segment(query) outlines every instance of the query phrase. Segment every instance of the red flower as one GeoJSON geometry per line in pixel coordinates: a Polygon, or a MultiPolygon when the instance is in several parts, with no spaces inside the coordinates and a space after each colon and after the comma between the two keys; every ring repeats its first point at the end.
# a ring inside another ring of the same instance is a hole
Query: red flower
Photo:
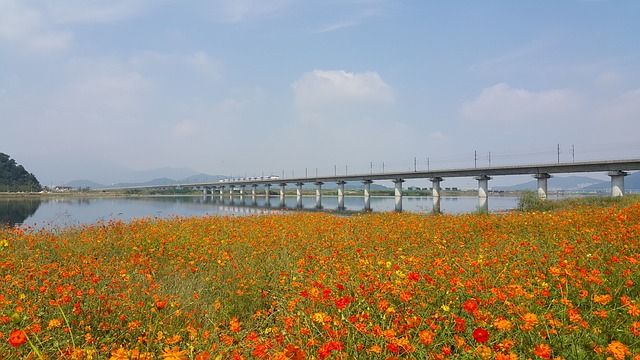
{"type": "Polygon", "coordinates": [[[477,342],[482,343],[487,342],[489,339],[489,332],[486,330],[482,328],[477,328],[473,331],[472,335],[473,337],[477,342]]]}
{"type": "Polygon", "coordinates": [[[21,330],[15,330],[11,332],[9,337],[9,341],[8,341],[11,346],[16,347],[22,344],[26,343],[26,334],[21,330]]]}
{"type": "Polygon", "coordinates": [[[351,303],[351,298],[347,296],[333,300],[336,306],[339,310],[342,310],[351,303]]]}
{"type": "Polygon", "coordinates": [[[477,310],[478,309],[478,305],[476,301],[472,299],[470,300],[468,300],[464,303],[463,308],[466,312],[471,313],[477,310]]]}
{"type": "Polygon", "coordinates": [[[156,308],[159,310],[163,309],[167,305],[167,301],[159,299],[158,299],[155,304],[156,308]]]}

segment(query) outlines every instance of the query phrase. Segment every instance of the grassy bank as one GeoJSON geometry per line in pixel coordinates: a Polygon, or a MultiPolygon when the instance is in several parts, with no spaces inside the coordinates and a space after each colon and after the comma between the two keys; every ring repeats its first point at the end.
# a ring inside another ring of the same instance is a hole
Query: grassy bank
{"type": "Polygon", "coordinates": [[[568,207],[551,212],[516,212],[504,214],[430,216],[405,213],[389,213],[338,217],[325,214],[155,220],[141,220],[128,224],[113,222],[51,233],[8,229],[0,230],[0,358],[186,359],[247,358],[360,358],[364,359],[415,358],[509,359],[514,358],[614,359],[640,358],[640,225],[640,203],[568,207]]]}

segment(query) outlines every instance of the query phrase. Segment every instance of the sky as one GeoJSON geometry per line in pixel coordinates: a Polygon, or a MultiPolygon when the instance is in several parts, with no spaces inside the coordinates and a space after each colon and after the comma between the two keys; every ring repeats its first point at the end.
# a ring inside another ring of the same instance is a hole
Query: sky
{"type": "Polygon", "coordinates": [[[363,173],[596,160],[640,157],[640,0],[524,0],[520,1],[380,0],[58,0],[54,1],[0,0],[0,149],[33,173],[43,185],[56,185],[82,178],[105,184],[132,180],[142,172],[160,168],[186,168],[211,175],[248,176],[267,174],[291,176],[363,173]]]}

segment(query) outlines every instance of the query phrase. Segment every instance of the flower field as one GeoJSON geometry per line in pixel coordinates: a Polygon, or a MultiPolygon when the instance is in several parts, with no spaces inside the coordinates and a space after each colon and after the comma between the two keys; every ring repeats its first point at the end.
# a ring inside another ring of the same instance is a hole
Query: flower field
{"type": "Polygon", "coordinates": [[[403,213],[386,213],[341,217],[328,214],[309,213],[275,216],[144,219],[129,223],[111,222],[53,232],[0,229],[0,359],[273,359],[400,358],[439,359],[640,359],[640,204],[624,207],[581,207],[549,213],[470,214],[437,216],[403,213]]]}

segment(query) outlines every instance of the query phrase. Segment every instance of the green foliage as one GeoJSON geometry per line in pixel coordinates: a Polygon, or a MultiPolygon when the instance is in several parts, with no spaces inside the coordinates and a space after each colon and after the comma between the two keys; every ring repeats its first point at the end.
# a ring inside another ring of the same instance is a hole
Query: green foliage
{"type": "Polygon", "coordinates": [[[531,190],[526,190],[522,192],[522,193],[518,201],[518,209],[522,211],[547,211],[553,209],[553,204],[545,199],[540,198],[536,192],[531,190]]]}
{"type": "Polygon", "coordinates": [[[26,171],[23,166],[18,164],[6,154],[0,152],[0,191],[15,192],[37,192],[42,190],[42,187],[39,182],[33,174],[26,171]]]}
{"type": "Polygon", "coordinates": [[[591,207],[600,208],[615,205],[619,207],[628,207],[640,201],[640,195],[634,194],[629,194],[622,197],[600,196],[594,196],[567,198],[558,200],[541,199],[535,191],[525,189],[522,193],[518,201],[517,209],[521,211],[547,211],[567,209],[578,207],[591,207]]]}

